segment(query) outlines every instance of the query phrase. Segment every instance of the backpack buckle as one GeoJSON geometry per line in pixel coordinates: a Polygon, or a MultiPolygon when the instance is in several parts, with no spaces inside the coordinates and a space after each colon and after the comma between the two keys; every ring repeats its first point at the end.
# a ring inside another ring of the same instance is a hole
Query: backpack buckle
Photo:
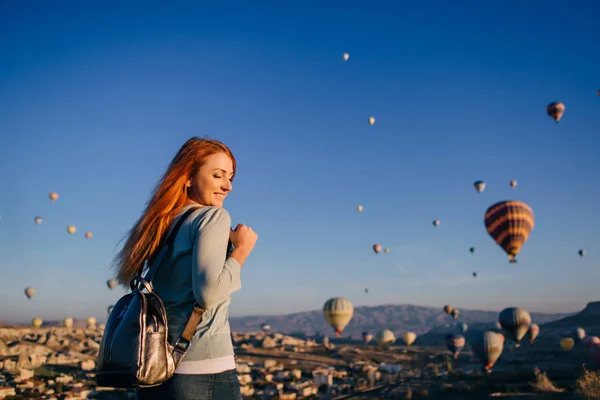
{"type": "Polygon", "coordinates": [[[188,349],[191,343],[184,339],[180,337],[176,342],[174,345],[174,350],[177,350],[182,353],[185,353],[188,349]]]}

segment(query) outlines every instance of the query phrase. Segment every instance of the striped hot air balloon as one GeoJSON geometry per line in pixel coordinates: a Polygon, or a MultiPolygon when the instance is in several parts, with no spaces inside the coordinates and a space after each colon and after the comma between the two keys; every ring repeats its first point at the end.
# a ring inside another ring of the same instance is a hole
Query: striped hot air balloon
{"type": "Polygon", "coordinates": [[[341,297],[335,297],[337,298],[332,298],[326,301],[323,307],[323,313],[326,320],[332,327],[335,331],[337,336],[339,337],[352,318],[353,314],[353,304],[348,300],[341,297]]]}
{"type": "Polygon", "coordinates": [[[488,234],[495,240],[498,245],[502,247],[507,254],[511,263],[516,263],[515,258],[528,238],[530,233],[534,226],[534,215],[532,209],[526,204],[519,201],[508,200],[495,203],[486,210],[484,221],[488,234]]]}

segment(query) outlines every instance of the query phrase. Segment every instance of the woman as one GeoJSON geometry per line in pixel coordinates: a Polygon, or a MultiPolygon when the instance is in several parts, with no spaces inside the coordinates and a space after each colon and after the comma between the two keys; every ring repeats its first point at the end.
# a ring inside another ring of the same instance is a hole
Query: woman
{"type": "Polygon", "coordinates": [[[228,318],[230,295],[241,288],[240,271],[256,242],[258,236],[250,227],[240,224],[232,231],[230,214],[223,208],[223,202],[231,190],[236,168],[235,157],[222,142],[206,139],[192,138],[182,146],[158,184],[145,210],[130,232],[125,244],[114,261],[118,282],[128,287],[130,281],[138,272],[138,266],[157,252],[160,241],[183,213],[191,207],[197,208],[182,225],[175,239],[172,256],[154,276],[152,284],[164,303],[168,318],[169,341],[172,345],[181,333],[196,302],[206,309],[185,357],[172,378],[159,387],[137,389],[137,399],[228,399],[241,399],[228,318]]]}

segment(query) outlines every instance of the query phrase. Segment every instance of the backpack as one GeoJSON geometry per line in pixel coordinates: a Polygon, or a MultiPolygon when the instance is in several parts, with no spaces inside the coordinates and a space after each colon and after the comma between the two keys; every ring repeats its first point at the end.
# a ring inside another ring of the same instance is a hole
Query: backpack
{"type": "Polygon", "coordinates": [[[167,313],[160,296],[153,289],[150,282],[163,263],[171,258],[175,238],[179,229],[183,223],[196,208],[190,208],[179,220],[160,248],[158,254],[154,257],[146,275],[142,277],[142,271],[131,280],[130,285],[132,292],[122,297],[115,305],[108,318],[100,345],[96,370],[97,386],[121,388],[140,388],[158,386],[171,378],[187,352],[196,329],[202,318],[205,309],[196,304],[181,335],[173,346],[168,341],[167,313]]]}

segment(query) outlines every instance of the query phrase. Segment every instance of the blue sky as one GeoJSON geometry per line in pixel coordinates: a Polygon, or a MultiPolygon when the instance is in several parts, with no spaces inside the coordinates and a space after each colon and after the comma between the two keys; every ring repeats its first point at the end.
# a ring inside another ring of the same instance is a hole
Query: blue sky
{"type": "Polygon", "coordinates": [[[180,146],[191,136],[209,136],[227,142],[239,161],[233,192],[226,204],[234,223],[249,223],[259,234],[258,244],[243,270],[243,289],[233,296],[232,316],[292,312],[320,308],[329,297],[345,296],[356,306],[398,303],[488,309],[519,305],[534,311],[573,311],[598,298],[600,162],[600,96],[598,5],[592,2],[572,4],[557,1],[459,2],[424,1],[402,6],[389,2],[286,2],[266,1],[257,6],[231,1],[203,7],[196,2],[129,2],[125,5],[69,1],[24,3],[14,0],[0,3],[0,270],[0,320],[28,321],[36,315],[49,320],[66,316],[106,318],[106,308],[125,292],[121,289],[108,290],[105,284],[120,240],[140,214],[152,188],[180,146]],[[526,201],[535,211],[536,225],[514,266],[484,230],[483,215],[489,205],[505,198],[526,201]],[[550,101],[562,101],[567,109],[558,125],[544,111],[550,101]],[[22,292],[29,284],[37,289],[36,297],[28,301],[22,292]],[[376,242],[392,250],[375,256],[370,248],[376,242]],[[480,178],[488,185],[480,195],[471,184],[480,178]],[[52,190],[61,195],[54,205],[47,196],[52,190]],[[71,237],[65,230],[72,223],[79,231],[71,237]],[[40,226],[32,221],[37,214],[45,219],[40,226]],[[579,247],[588,250],[585,258],[576,255],[579,247]],[[91,241],[83,238],[84,231],[94,232],[91,241]],[[377,119],[373,128],[366,122],[371,115],[377,119]],[[509,188],[511,178],[519,182],[517,189],[509,188]],[[348,63],[342,60],[343,51],[351,54],[348,63]],[[441,219],[437,230],[430,222],[441,219]]]}

